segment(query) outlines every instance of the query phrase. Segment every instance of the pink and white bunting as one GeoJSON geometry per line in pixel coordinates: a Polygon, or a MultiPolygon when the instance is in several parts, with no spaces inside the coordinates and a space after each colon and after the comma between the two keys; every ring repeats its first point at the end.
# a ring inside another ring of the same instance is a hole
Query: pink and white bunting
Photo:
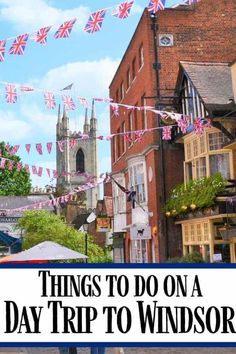
{"type": "Polygon", "coordinates": [[[195,133],[197,134],[201,134],[199,135],[203,134],[204,130],[204,126],[203,121],[201,118],[196,118],[193,123],[195,133]]]}
{"type": "Polygon", "coordinates": [[[88,107],[88,103],[87,99],[82,97],[78,97],[78,99],[81,105],[86,108],[88,107]]]}
{"type": "Polygon", "coordinates": [[[36,143],[35,148],[36,146],[36,150],[41,156],[43,154],[42,145],[41,143],[36,143]]]}
{"type": "Polygon", "coordinates": [[[48,142],[46,145],[48,153],[50,154],[51,152],[53,143],[52,142],[48,142]]]}
{"type": "Polygon", "coordinates": [[[44,95],[44,100],[47,108],[50,109],[55,109],[56,105],[55,97],[53,93],[51,92],[45,92],[44,95]]]}
{"type": "Polygon", "coordinates": [[[7,84],[5,88],[6,94],[6,102],[9,103],[13,104],[17,102],[17,94],[15,85],[11,84],[7,84]]]}
{"type": "Polygon", "coordinates": [[[25,144],[25,148],[28,154],[30,153],[31,145],[32,144],[25,144]]]}
{"type": "Polygon", "coordinates": [[[50,30],[52,26],[46,26],[48,27],[44,27],[40,29],[39,29],[34,39],[37,43],[45,45],[47,42],[47,37],[48,33],[50,30]]]}
{"type": "Polygon", "coordinates": [[[173,127],[169,126],[164,126],[162,129],[162,139],[165,140],[171,140],[172,136],[171,138],[171,128],[173,127]]]}
{"type": "Polygon", "coordinates": [[[73,27],[77,19],[75,17],[75,19],[64,22],[59,28],[54,35],[54,36],[56,39],[61,38],[68,38],[70,35],[73,27]]]}
{"type": "Polygon", "coordinates": [[[0,40],[0,62],[3,62],[5,59],[5,54],[6,44],[6,40],[0,40]]]}
{"type": "Polygon", "coordinates": [[[63,95],[62,98],[64,105],[66,110],[75,110],[75,104],[72,98],[72,97],[65,95],[63,95]]]}
{"type": "Polygon", "coordinates": [[[114,103],[110,103],[111,110],[116,117],[119,116],[119,108],[118,104],[114,103]]]}

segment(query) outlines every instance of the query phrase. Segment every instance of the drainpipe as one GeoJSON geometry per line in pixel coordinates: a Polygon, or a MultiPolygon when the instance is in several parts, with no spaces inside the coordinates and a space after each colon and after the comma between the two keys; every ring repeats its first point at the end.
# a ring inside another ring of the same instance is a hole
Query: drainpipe
{"type": "MultiPolygon", "coordinates": [[[[169,255],[168,244],[168,230],[166,217],[164,215],[162,209],[166,201],[166,195],[165,172],[164,150],[161,129],[157,130],[158,138],[159,153],[158,160],[159,161],[158,166],[157,176],[159,176],[160,191],[159,196],[159,203],[156,205],[160,206],[159,215],[160,216],[159,220],[159,224],[158,231],[161,248],[160,254],[162,258],[168,259],[169,255]]],[[[160,76],[159,72],[161,69],[161,64],[159,63],[157,43],[158,43],[158,38],[157,34],[158,28],[157,18],[156,14],[151,14],[151,30],[153,31],[154,51],[154,58],[155,62],[153,64],[153,69],[155,70],[156,98],[155,108],[160,111],[162,108],[159,103],[160,97],[160,76]]],[[[160,126],[161,119],[159,114],[157,114],[157,127],[161,127],[160,126]]]]}

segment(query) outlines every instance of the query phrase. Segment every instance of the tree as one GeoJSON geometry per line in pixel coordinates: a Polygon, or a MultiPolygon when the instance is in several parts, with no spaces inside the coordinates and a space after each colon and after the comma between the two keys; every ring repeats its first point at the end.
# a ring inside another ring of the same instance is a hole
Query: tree
{"type": "MultiPolygon", "coordinates": [[[[41,211],[26,211],[23,216],[18,222],[16,227],[24,232],[23,246],[24,250],[29,248],[44,241],[52,241],[76,251],[85,254],[85,237],[84,233],[77,231],[72,227],[67,225],[59,216],[47,211],[39,210],[41,211]]],[[[106,254],[103,249],[94,243],[90,235],[88,238],[88,261],[92,263],[98,263],[111,262],[111,259],[106,254]]]]}
{"type": "MultiPolygon", "coordinates": [[[[31,182],[29,174],[24,167],[21,167],[20,171],[17,171],[17,163],[21,162],[20,156],[10,154],[9,152],[13,148],[7,145],[8,149],[7,150],[5,142],[0,142],[1,157],[6,159],[5,164],[0,170],[0,195],[7,196],[11,195],[18,196],[23,196],[28,195],[31,189],[31,182]],[[14,163],[11,170],[9,169],[11,161],[15,162],[14,163]]],[[[4,160],[2,158],[0,162],[3,162],[4,160]]]]}

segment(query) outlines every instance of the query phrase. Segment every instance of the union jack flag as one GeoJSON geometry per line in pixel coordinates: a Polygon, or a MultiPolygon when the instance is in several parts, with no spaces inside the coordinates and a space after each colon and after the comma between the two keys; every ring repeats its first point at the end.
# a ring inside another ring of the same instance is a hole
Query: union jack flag
{"type": "Polygon", "coordinates": [[[1,62],[5,60],[5,49],[6,41],[4,40],[0,40],[0,60],[1,62]]]}
{"type": "Polygon", "coordinates": [[[124,19],[128,17],[130,13],[130,11],[133,5],[134,1],[130,1],[129,3],[128,1],[123,3],[122,3],[118,5],[116,9],[112,12],[112,15],[121,19],[124,19]]]}
{"type": "Polygon", "coordinates": [[[16,90],[15,85],[11,84],[7,84],[5,90],[6,88],[6,102],[9,103],[16,103],[17,101],[17,94],[16,90]]]}
{"type": "Polygon", "coordinates": [[[111,110],[112,112],[115,116],[119,116],[119,108],[118,104],[114,103],[110,103],[111,110]]]}
{"type": "Polygon", "coordinates": [[[86,98],[80,97],[78,97],[80,104],[84,107],[88,107],[88,103],[86,98]]]}
{"type": "Polygon", "coordinates": [[[101,30],[102,25],[106,12],[106,10],[101,10],[91,14],[87,23],[84,29],[84,31],[88,32],[89,33],[93,33],[101,30]]]}
{"type": "Polygon", "coordinates": [[[164,10],[165,6],[165,0],[150,0],[148,7],[148,11],[154,13],[155,13],[159,10],[164,10]]]}
{"type": "Polygon", "coordinates": [[[194,121],[193,125],[194,127],[194,131],[195,133],[200,135],[203,134],[204,130],[203,120],[200,118],[196,118],[194,121]]]}
{"type": "Polygon", "coordinates": [[[165,140],[171,140],[171,127],[167,126],[166,126],[162,128],[162,139],[165,140]]]}
{"type": "Polygon", "coordinates": [[[29,92],[34,91],[34,88],[33,88],[29,86],[20,86],[20,91],[23,92],[29,92]]]}
{"type": "Polygon", "coordinates": [[[75,110],[75,104],[73,100],[70,96],[62,96],[63,102],[65,106],[65,109],[68,110],[75,110]]]}
{"type": "Polygon", "coordinates": [[[48,27],[41,28],[37,33],[35,39],[34,37],[35,42],[42,44],[46,44],[47,42],[47,37],[48,33],[52,26],[48,26],[48,27]]]}
{"type": "Polygon", "coordinates": [[[186,133],[189,126],[189,118],[187,116],[183,116],[181,119],[177,120],[177,122],[178,126],[183,134],[187,134],[186,133]]]}
{"type": "Polygon", "coordinates": [[[59,28],[54,35],[54,36],[56,39],[61,38],[65,38],[69,37],[74,24],[75,24],[76,20],[77,19],[72,19],[74,20],[67,21],[62,24],[59,28]]]}
{"type": "Polygon", "coordinates": [[[55,109],[56,105],[54,94],[51,92],[45,92],[44,94],[44,98],[46,106],[49,109],[55,109]]]}
{"type": "Polygon", "coordinates": [[[199,0],[184,0],[184,3],[185,5],[189,5],[199,2],[199,0]]]}
{"type": "Polygon", "coordinates": [[[27,40],[28,40],[28,34],[24,34],[17,37],[16,38],[11,47],[9,50],[9,54],[19,55],[23,55],[24,53],[25,48],[27,40]]]}

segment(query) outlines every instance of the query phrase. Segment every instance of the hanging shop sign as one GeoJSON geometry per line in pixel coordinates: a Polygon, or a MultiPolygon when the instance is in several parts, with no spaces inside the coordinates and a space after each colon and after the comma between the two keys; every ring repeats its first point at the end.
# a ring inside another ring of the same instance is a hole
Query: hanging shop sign
{"type": "Polygon", "coordinates": [[[97,218],[96,221],[96,231],[99,232],[110,232],[111,230],[111,219],[107,217],[100,217],[102,218],[97,218]]]}
{"type": "Polygon", "coordinates": [[[130,239],[133,240],[151,239],[151,228],[149,225],[143,224],[138,224],[136,225],[132,225],[130,228],[130,239]]]}

